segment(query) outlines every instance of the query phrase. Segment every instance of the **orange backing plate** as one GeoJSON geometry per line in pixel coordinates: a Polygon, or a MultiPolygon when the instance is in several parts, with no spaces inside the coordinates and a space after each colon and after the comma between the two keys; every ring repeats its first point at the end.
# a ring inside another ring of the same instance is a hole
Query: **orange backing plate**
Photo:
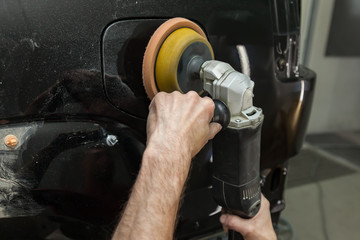
{"type": "Polygon", "coordinates": [[[198,25],[191,21],[184,18],[177,17],[179,18],[173,18],[165,22],[155,31],[150,40],[146,48],[143,60],[143,65],[142,72],[143,82],[147,95],[151,99],[155,96],[158,91],[155,80],[155,65],[157,56],[161,46],[167,37],[174,31],[181,28],[188,28],[192,29],[198,33],[206,39],[206,36],[204,32],[198,25]]]}

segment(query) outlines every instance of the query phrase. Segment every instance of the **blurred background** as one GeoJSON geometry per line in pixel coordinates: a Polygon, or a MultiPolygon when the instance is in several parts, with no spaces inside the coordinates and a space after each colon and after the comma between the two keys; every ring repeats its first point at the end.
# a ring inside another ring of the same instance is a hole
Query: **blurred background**
{"type": "Polygon", "coordinates": [[[282,233],[279,239],[317,239],[321,240],[334,239],[360,239],[360,136],[360,0],[302,0],[301,63],[313,69],[317,74],[317,79],[312,110],[305,143],[300,154],[289,161],[289,172],[285,197],[287,206],[282,215],[281,224],[282,233]]]}

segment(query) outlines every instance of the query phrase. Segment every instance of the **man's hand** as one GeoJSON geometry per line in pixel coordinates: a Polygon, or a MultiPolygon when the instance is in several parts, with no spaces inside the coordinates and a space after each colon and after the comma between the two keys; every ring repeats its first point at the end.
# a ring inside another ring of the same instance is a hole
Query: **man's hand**
{"type": "Polygon", "coordinates": [[[149,113],[147,125],[147,146],[144,153],[140,170],[129,200],[119,224],[114,234],[113,239],[156,239],[161,240],[172,239],[176,221],[176,217],[180,201],[181,194],[191,165],[191,160],[200,150],[206,143],[210,139],[222,128],[218,123],[210,123],[214,110],[214,102],[209,98],[201,98],[194,91],[183,95],[176,91],[170,94],[161,92],[155,96],[149,107],[149,113]]]}
{"type": "Polygon", "coordinates": [[[154,98],[149,107],[149,113],[147,125],[148,148],[155,149],[159,153],[171,154],[177,152],[185,156],[183,161],[171,164],[172,168],[174,164],[181,168],[186,175],[190,166],[190,160],[200,151],[202,147],[220,131],[221,125],[217,123],[210,123],[213,116],[215,107],[213,101],[207,97],[202,98],[195,92],[191,91],[186,94],[182,94],[176,91],[170,94],[162,92],[158,93],[154,98]]]}
{"type": "Polygon", "coordinates": [[[239,232],[243,236],[245,240],[276,240],[277,238],[272,224],[270,212],[270,205],[268,200],[262,195],[261,200],[261,206],[259,212],[253,218],[249,219],[244,219],[237,216],[228,214],[224,214],[220,217],[220,221],[223,225],[224,230],[226,231],[229,229],[239,232]]]}
{"type": "Polygon", "coordinates": [[[160,144],[164,146],[163,141],[171,141],[166,143],[176,145],[180,144],[191,153],[191,157],[198,153],[202,147],[220,131],[221,125],[217,123],[210,123],[214,113],[214,102],[208,97],[201,98],[196,92],[191,91],[186,94],[182,94],[176,91],[170,94],[162,92],[158,93],[154,98],[149,107],[149,112],[147,130],[148,143],[155,139],[157,144],[158,138],[161,140],[160,144]]]}

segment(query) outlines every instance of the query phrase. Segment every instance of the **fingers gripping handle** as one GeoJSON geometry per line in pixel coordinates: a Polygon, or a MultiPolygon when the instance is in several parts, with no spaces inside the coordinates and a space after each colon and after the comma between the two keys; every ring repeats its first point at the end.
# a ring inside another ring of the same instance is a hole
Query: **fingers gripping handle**
{"type": "Polygon", "coordinates": [[[214,99],[215,108],[214,111],[214,115],[212,119],[212,123],[213,122],[219,123],[222,127],[222,129],[224,129],[229,125],[231,116],[230,113],[229,109],[225,103],[220,100],[216,99],[214,99]]]}

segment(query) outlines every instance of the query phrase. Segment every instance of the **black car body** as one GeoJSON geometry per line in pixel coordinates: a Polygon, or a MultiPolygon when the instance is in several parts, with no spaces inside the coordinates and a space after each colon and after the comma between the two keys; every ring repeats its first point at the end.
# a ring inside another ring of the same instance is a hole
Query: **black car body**
{"type": "MultiPolygon", "coordinates": [[[[230,63],[238,72],[243,70],[237,49],[240,45],[245,47],[250,65],[250,75],[255,84],[254,106],[262,107],[265,117],[262,133],[261,156],[262,190],[271,203],[273,221],[275,225],[284,206],[283,195],[287,160],[298,152],[302,144],[310,112],[314,89],[315,75],[312,71],[298,64],[300,1],[281,0],[237,1],[224,0],[218,1],[111,0],[107,1],[91,0],[68,1],[40,0],[26,1],[0,0],[0,140],[11,134],[17,137],[18,143],[13,149],[0,143],[0,239],[42,239],[57,231],[71,239],[109,239],[137,175],[146,139],[146,123],[149,101],[142,86],[141,65],[146,45],[151,35],[160,24],[172,17],[185,17],[197,23],[204,29],[213,48],[216,59],[230,63]]],[[[211,197],[211,142],[195,157],[180,213],[176,234],[179,239],[187,239],[207,235],[221,230],[218,207],[211,197]]]]}

